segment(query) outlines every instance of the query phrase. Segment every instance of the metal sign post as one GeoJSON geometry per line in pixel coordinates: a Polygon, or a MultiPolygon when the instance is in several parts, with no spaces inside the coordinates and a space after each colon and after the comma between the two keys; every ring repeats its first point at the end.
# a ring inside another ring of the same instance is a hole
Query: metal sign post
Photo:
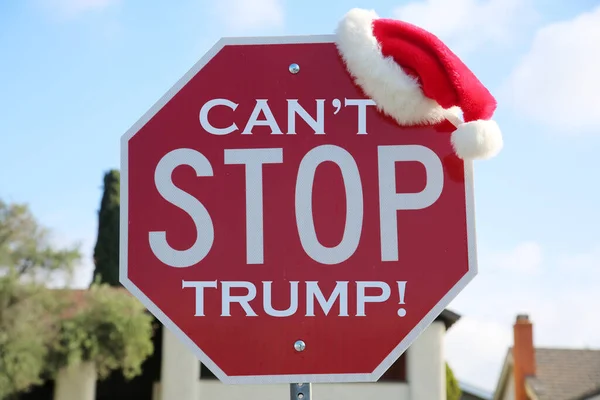
{"type": "Polygon", "coordinates": [[[290,385],[290,400],[311,400],[312,384],[310,383],[294,383],[290,385]]]}

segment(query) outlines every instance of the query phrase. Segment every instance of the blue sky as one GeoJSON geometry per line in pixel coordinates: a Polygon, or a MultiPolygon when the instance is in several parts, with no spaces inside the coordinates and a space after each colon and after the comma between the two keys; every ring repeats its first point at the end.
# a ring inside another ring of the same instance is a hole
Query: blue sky
{"type": "Polygon", "coordinates": [[[86,286],[91,276],[90,254],[94,243],[103,172],[119,166],[119,137],[222,36],[331,33],[342,15],[352,7],[373,8],[382,17],[403,18],[433,31],[455,50],[497,97],[499,105],[495,118],[504,131],[505,150],[493,160],[476,163],[475,182],[480,274],[451,306],[464,316],[447,336],[447,355],[461,380],[493,390],[506,348],[512,343],[511,326],[517,313],[529,312],[534,322],[536,344],[551,346],[600,346],[598,319],[591,304],[600,304],[600,213],[595,206],[600,202],[600,169],[597,152],[600,148],[600,54],[594,50],[600,41],[600,9],[596,1],[518,0],[336,1],[243,0],[156,2],[124,0],[25,0],[0,3],[0,134],[3,152],[0,161],[0,198],[29,204],[41,221],[53,230],[59,243],[82,241],[86,258],[77,275],[77,285],[86,286]]]}

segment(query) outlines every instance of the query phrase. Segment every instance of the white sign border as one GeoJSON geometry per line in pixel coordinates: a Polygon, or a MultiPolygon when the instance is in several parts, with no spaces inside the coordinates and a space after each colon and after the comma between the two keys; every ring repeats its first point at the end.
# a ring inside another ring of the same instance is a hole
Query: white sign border
{"type": "MultiPolygon", "coordinates": [[[[469,161],[464,162],[465,180],[466,219],[468,250],[468,272],[454,286],[389,354],[372,373],[285,375],[228,376],[165,314],[128,278],[128,158],[128,143],[131,138],[191,80],[220,50],[229,45],[250,45],[335,43],[335,35],[301,35],[297,36],[237,37],[222,38],[140,118],[121,138],[120,228],[120,268],[119,275],[121,284],[143,303],[152,314],[198,357],[200,362],[207,366],[221,382],[228,384],[264,384],[309,382],[320,383],[376,382],[383,374],[408,348],[416,339],[442,312],[448,305],[468,284],[477,274],[478,267],[477,261],[473,181],[473,163],[469,161]]],[[[456,124],[460,121],[449,121],[456,124]]]]}

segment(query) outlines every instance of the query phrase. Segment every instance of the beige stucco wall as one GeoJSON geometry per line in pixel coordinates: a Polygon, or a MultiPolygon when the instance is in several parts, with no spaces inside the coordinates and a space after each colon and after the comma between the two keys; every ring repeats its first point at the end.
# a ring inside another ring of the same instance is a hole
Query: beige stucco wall
{"type": "Polygon", "coordinates": [[[514,377],[511,369],[511,372],[508,377],[507,379],[506,388],[503,394],[502,400],[514,400],[515,398],[515,386],[514,377]]]}
{"type": "Polygon", "coordinates": [[[159,387],[160,399],[171,400],[198,400],[199,396],[199,385],[200,363],[196,357],[169,329],[165,328],[163,332],[161,375],[161,384],[159,387]]]}
{"type": "MultiPolygon", "coordinates": [[[[320,400],[363,400],[367,399],[388,400],[445,400],[445,379],[444,340],[445,328],[442,322],[434,322],[419,337],[407,351],[407,384],[397,383],[313,384],[313,398],[320,400]]],[[[249,399],[278,400],[289,398],[289,385],[225,385],[217,381],[202,381],[198,380],[200,364],[195,356],[166,328],[163,332],[163,354],[161,382],[156,382],[154,400],[210,400],[214,399],[225,400],[245,400],[249,399]]]]}
{"type": "Polygon", "coordinates": [[[441,322],[434,322],[425,330],[409,348],[407,354],[407,378],[410,389],[410,400],[442,400],[446,399],[446,387],[444,345],[445,325],[441,322]]]}
{"type": "MultiPolygon", "coordinates": [[[[364,383],[354,383],[350,384],[313,384],[312,394],[314,399],[323,400],[363,400],[367,399],[388,400],[410,400],[409,385],[400,383],[386,383],[382,384],[364,383]]],[[[271,400],[289,399],[289,385],[280,384],[272,385],[225,385],[217,381],[198,381],[199,395],[197,399],[242,400],[252,399],[271,400]]],[[[161,386],[158,382],[154,390],[155,396],[153,400],[161,400],[161,386]]]]}
{"type": "MultiPolygon", "coordinates": [[[[313,384],[312,394],[314,399],[323,400],[364,400],[370,398],[375,398],[378,400],[409,400],[408,384],[379,384],[357,383],[355,384],[313,384]]],[[[243,400],[251,399],[270,400],[276,400],[289,399],[290,394],[289,385],[224,385],[219,382],[203,382],[200,383],[200,399],[243,400]]]]}
{"type": "Polygon", "coordinates": [[[97,375],[94,363],[83,363],[71,367],[60,370],[55,380],[54,395],[53,400],[94,400],[95,396],[97,375]]]}

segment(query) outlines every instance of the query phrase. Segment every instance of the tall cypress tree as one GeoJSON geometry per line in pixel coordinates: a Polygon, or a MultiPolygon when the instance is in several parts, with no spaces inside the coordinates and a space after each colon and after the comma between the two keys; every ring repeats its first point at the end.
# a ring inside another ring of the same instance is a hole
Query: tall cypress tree
{"type": "Polygon", "coordinates": [[[104,174],[104,191],[99,212],[98,225],[98,233],[97,240],[94,251],[94,261],[95,265],[94,276],[94,282],[97,278],[102,282],[114,286],[119,286],[119,223],[120,201],[120,172],[117,170],[110,170],[104,174]]]}

